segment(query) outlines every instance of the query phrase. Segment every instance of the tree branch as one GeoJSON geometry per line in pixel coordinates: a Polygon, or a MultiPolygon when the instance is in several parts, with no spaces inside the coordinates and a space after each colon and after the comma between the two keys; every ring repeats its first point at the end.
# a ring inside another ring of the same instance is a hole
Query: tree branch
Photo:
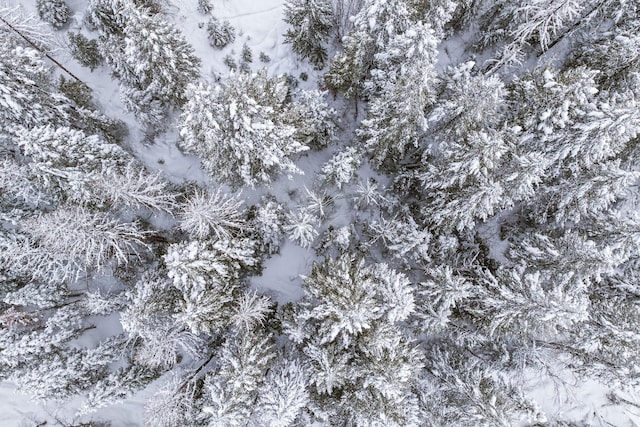
{"type": "Polygon", "coordinates": [[[28,43],[28,44],[41,53],[54,64],[61,69],[66,73],[77,81],[84,83],[84,82],[63,65],[44,50],[44,49],[33,42],[19,30],[10,23],[4,17],[0,16],[0,21],[2,21],[9,29],[17,34],[28,43]]]}

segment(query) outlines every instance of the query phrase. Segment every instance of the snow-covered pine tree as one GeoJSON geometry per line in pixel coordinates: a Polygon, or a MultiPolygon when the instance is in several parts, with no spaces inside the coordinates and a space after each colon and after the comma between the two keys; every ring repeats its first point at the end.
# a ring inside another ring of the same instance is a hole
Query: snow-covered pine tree
{"type": "Polygon", "coordinates": [[[545,177],[536,197],[538,202],[530,205],[533,210],[530,215],[537,221],[578,221],[581,216],[598,213],[609,208],[616,201],[625,197],[635,176],[634,168],[626,165],[629,145],[637,137],[640,127],[635,98],[629,95],[601,93],[595,81],[598,72],[581,67],[577,67],[560,73],[550,70],[540,70],[515,81],[513,95],[517,100],[525,96],[532,102],[516,114],[515,124],[522,129],[519,139],[526,152],[535,152],[544,157],[545,177]]]}
{"type": "Polygon", "coordinates": [[[57,351],[38,351],[38,357],[22,370],[16,372],[9,380],[16,384],[19,389],[38,399],[63,399],[73,396],[93,387],[95,383],[108,375],[108,368],[110,364],[119,358],[119,348],[122,344],[120,340],[104,341],[94,349],[57,349],[57,351]]]}
{"type": "Polygon", "coordinates": [[[284,226],[284,231],[288,233],[290,239],[303,248],[310,248],[318,234],[317,228],[320,222],[318,217],[304,209],[299,210],[286,213],[286,222],[284,226]]]}
{"type": "Polygon", "coordinates": [[[93,412],[101,408],[120,403],[148,385],[159,376],[159,370],[132,364],[95,381],[85,401],[77,412],[77,415],[83,416],[93,412]]]}
{"type": "Polygon", "coordinates": [[[248,291],[244,292],[240,298],[236,302],[235,307],[235,311],[231,319],[233,330],[241,333],[254,330],[260,327],[265,326],[269,316],[273,310],[272,309],[273,304],[271,300],[268,296],[260,295],[255,291],[248,291]]]}
{"type": "Polygon", "coordinates": [[[480,1],[470,0],[431,0],[427,2],[420,0],[409,0],[408,2],[411,6],[413,13],[413,19],[417,22],[424,22],[430,26],[434,31],[438,39],[443,39],[450,26],[459,28],[468,18],[469,10],[475,8],[480,1]]]}
{"type": "Polygon", "coordinates": [[[253,53],[250,47],[246,43],[244,44],[243,44],[240,57],[242,62],[247,63],[252,63],[253,61],[253,53]]]}
{"type": "Polygon", "coordinates": [[[329,0],[289,0],[285,3],[284,16],[284,21],[292,27],[285,33],[285,42],[292,44],[292,50],[296,53],[303,59],[307,59],[318,69],[322,69],[328,58],[326,46],[328,41],[334,18],[329,0]]]}
{"type": "Polygon", "coordinates": [[[457,143],[452,142],[442,143],[440,147],[440,157],[432,160],[432,164],[427,166],[427,171],[421,172],[419,178],[429,199],[423,206],[423,215],[439,230],[446,232],[456,230],[473,229],[477,221],[485,221],[502,210],[511,206],[512,202],[505,190],[506,184],[502,180],[504,171],[501,160],[510,150],[508,136],[495,131],[489,133],[471,133],[457,143]]]}
{"type": "Polygon", "coordinates": [[[134,5],[139,8],[147,11],[151,14],[158,14],[163,11],[163,6],[165,6],[167,2],[166,0],[131,0],[134,5]]]}
{"type": "Polygon", "coordinates": [[[81,65],[88,67],[92,71],[103,63],[104,59],[100,52],[97,40],[93,39],[89,39],[81,33],[77,33],[69,32],[68,35],[71,54],[81,65]]]}
{"type": "Polygon", "coordinates": [[[478,283],[481,287],[473,290],[473,298],[469,300],[472,315],[477,319],[476,324],[487,328],[487,335],[498,340],[507,335],[508,341],[520,339],[523,344],[530,343],[557,342],[567,330],[571,330],[588,318],[589,301],[584,281],[572,273],[560,274],[556,271],[550,272],[520,273],[514,269],[498,270],[496,275],[485,273],[478,283]],[[544,316],[545,322],[535,321],[544,316]]]}
{"type": "Polygon", "coordinates": [[[374,55],[374,68],[371,72],[371,81],[366,84],[372,92],[379,94],[371,99],[367,116],[356,133],[364,142],[366,149],[372,152],[374,163],[379,166],[383,164],[392,170],[402,160],[407,149],[418,147],[419,138],[428,125],[425,116],[425,111],[433,97],[432,92],[435,85],[435,74],[433,68],[437,55],[437,41],[429,27],[419,23],[410,26],[405,33],[393,36],[389,42],[389,49],[374,55]]]}
{"type": "Polygon", "coordinates": [[[85,182],[90,192],[89,200],[93,206],[118,210],[132,209],[145,211],[145,210],[170,212],[175,205],[175,196],[165,178],[159,173],[151,173],[145,170],[141,164],[133,161],[120,170],[106,169],[89,176],[85,182]],[[98,199],[102,203],[97,203],[98,199]]]}
{"type": "Polygon", "coordinates": [[[484,75],[477,70],[474,62],[467,62],[454,67],[447,68],[443,74],[440,84],[436,91],[440,93],[437,105],[429,112],[428,121],[435,137],[444,134],[453,139],[466,136],[472,131],[480,131],[499,127],[506,102],[507,92],[504,82],[498,77],[484,75]]]}
{"type": "Polygon", "coordinates": [[[171,427],[181,425],[203,425],[203,419],[198,401],[201,401],[202,387],[197,384],[194,380],[179,373],[174,373],[169,378],[146,403],[145,408],[145,424],[161,427],[171,427]]]}
{"type": "Polygon", "coordinates": [[[234,42],[236,35],[234,27],[227,21],[222,21],[212,16],[207,24],[207,32],[210,45],[214,47],[222,49],[229,44],[234,42]]]}
{"type": "Polygon", "coordinates": [[[437,264],[425,270],[424,279],[416,287],[416,313],[413,320],[417,325],[417,330],[423,333],[437,333],[446,328],[457,310],[465,304],[467,300],[473,296],[473,285],[471,279],[458,272],[448,265],[437,264]]]}
{"type": "Polygon", "coordinates": [[[292,156],[309,148],[297,138],[297,128],[288,122],[288,110],[296,107],[288,99],[289,88],[284,76],[274,78],[267,76],[266,70],[253,75],[242,73],[231,77],[222,87],[214,88],[202,85],[190,85],[188,91],[189,100],[180,119],[179,126],[182,139],[178,145],[186,151],[200,156],[205,170],[221,181],[235,186],[246,185],[267,184],[280,174],[300,173],[300,169],[291,160],[292,156]]]}
{"type": "Polygon", "coordinates": [[[160,14],[150,15],[137,7],[129,0],[93,0],[88,7],[88,20],[98,31],[100,49],[114,76],[120,81],[123,100],[127,109],[135,114],[138,119],[151,131],[161,128],[168,110],[185,102],[185,86],[199,77],[200,60],[193,55],[193,49],[175,27],[164,20],[160,14]]]}
{"type": "Polygon", "coordinates": [[[481,360],[470,360],[466,349],[457,347],[455,342],[444,342],[441,349],[433,345],[425,357],[427,376],[419,381],[418,389],[423,425],[434,427],[445,425],[469,426],[474,425],[513,425],[525,421],[533,424],[546,422],[547,418],[537,405],[529,399],[518,383],[481,360]]]}
{"type": "Polygon", "coordinates": [[[213,7],[210,0],[198,0],[198,4],[197,9],[201,14],[209,14],[213,9],[213,7]]]}
{"type": "MultiPolygon", "coordinates": [[[[111,142],[118,142],[122,136],[122,125],[98,112],[92,105],[82,105],[60,90],[52,79],[52,71],[43,61],[41,52],[26,46],[12,34],[3,30],[0,34],[0,45],[2,50],[11,53],[0,58],[0,84],[3,88],[4,94],[0,102],[0,122],[2,126],[0,135],[14,135],[16,130],[38,126],[70,126],[81,129],[89,134],[99,134],[111,142]]],[[[13,151],[12,138],[2,137],[0,141],[0,146],[13,151]]]]}
{"type": "Polygon", "coordinates": [[[333,13],[333,20],[334,18],[333,27],[337,40],[341,40],[343,36],[353,29],[353,21],[351,18],[355,16],[360,10],[364,4],[364,0],[331,0],[331,9],[333,13]]]}
{"type": "MultiPolygon", "coordinates": [[[[73,202],[87,207],[102,209],[113,208],[117,209],[128,208],[138,209],[167,210],[173,205],[173,196],[167,188],[166,182],[157,174],[150,174],[118,145],[108,142],[96,135],[87,135],[82,131],[66,127],[37,126],[29,130],[21,129],[17,131],[16,144],[30,162],[13,172],[20,174],[21,178],[32,182],[25,188],[31,188],[30,193],[45,192],[50,203],[56,204],[73,202]]],[[[27,204],[31,201],[24,199],[27,204]]]]}
{"type": "Polygon", "coordinates": [[[289,104],[284,118],[285,122],[295,127],[295,138],[306,146],[316,150],[324,148],[333,142],[337,131],[337,124],[338,120],[336,110],[329,106],[326,98],[328,93],[315,90],[305,90],[303,91],[296,91],[292,94],[293,102],[289,104]]]}
{"type": "Polygon", "coordinates": [[[355,147],[346,147],[345,149],[334,154],[322,167],[322,178],[327,182],[335,186],[339,189],[342,189],[343,185],[351,182],[356,175],[356,172],[361,163],[361,155],[355,147]]]}
{"type": "MultiPolygon", "coordinates": [[[[615,14],[611,8],[613,2],[594,0],[579,2],[573,0],[501,1],[494,2],[487,8],[479,8],[480,38],[480,44],[486,47],[500,44],[496,59],[491,66],[492,71],[506,64],[521,62],[532,47],[540,52],[544,52],[568,33],[574,32],[578,29],[586,32],[599,32],[602,27],[598,28],[602,21],[608,19],[615,14]]],[[[619,9],[626,7],[618,4],[619,9]]]]}
{"type": "Polygon", "coordinates": [[[330,424],[363,426],[378,425],[381,420],[390,425],[419,425],[419,411],[416,397],[410,390],[421,368],[420,356],[411,339],[398,325],[414,311],[414,301],[410,284],[404,275],[394,271],[384,264],[365,265],[364,261],[344,254],[338,259],[328,259],[322,264],[315,264],[310,275],[304,279],[305,296],[301,302],[293,306],[292,312],[285,316],[284,326],[286,334],[300,348],[309,367],[310,389],[312,400],[318,407],[314,414],[330,424]]]}
{"type": "Polygon", "coordinates": [[[219,354],[218,368],[206,377],[205,388],[208,392],[208,405],[203,408],[203,412],[210,427],[219,426],[243,426],[249,423],[255,407],[254,403],[258,389],[264,381],[266,373],[276,355],[273,346],[273,338],[261,330],[246,332],[228,337],[219,354]]]}
{"type": "Polygon", "coordinates": [[[241,208],[243,201],[239,199],[238,195],[232,196],[221,193],[220,188],[215,191],[211,190],[197,191],[185,201],[182,211],[180,228],[188,233],[193,238],[204,239],[210,236],[220,239],[224,238],[228,239],[247,226],[243,218],[243,212],[241,208]]]}
{"type": "Polygon", "coordinates": [[[26,210],[33,210],[45,208],[58,204],[58,197],[50,192],[47,187],[40,184],[36,174],[33,174],[31,169],[26,165],[20,165],[14,159],[5,158],[0,161],[0,212],[5,215],[10,216],[10,212],[16,212],[15,209],[26,210]]]}
{"type": "Polygon", "coordinates": [[[272,197],[265,197],[259,205],[251,207],[249,213],[250,222],[249,223],[254,238],[257,242],[259,252],[268,255],[278,253],[281,243],[284,239],[284,233],[285,215],[283,206],[272,197]]]}
{"type": "Polygon", "coordinates": [[[354,27],[343,39],[343,49],[334,57],[324,78],[327,87],[334,92],[342,92],[348,97],[367,95],[363,93],[363,84],[370,76],[370,72],[374,65],[374,57],[376,53],[383,52],[388,48],[390,40],[399,34],[404,34],[411,22],[411,12],[406,0],[367,0],[354,19],[354,27]]]}
{"type": "Polygon", "coordinates": [[[404,33],[389,36],[386,49],[377,52],[374,56],[370,77],[365,83],[366,92],[380,96],[392,86],[398,84],[406,84],[407,80],[415,82],[418,86],[420,94],[435,85],[436,81],[434,66],[437,60],[438,51],[437,47],[440,41],[430,26],[420,22],[407,24],[404,33]],[[422,75],[417,71],[423,71],[422,75]]]}
{"type": "Polygon", "coordinates": [[[305,371],[298,361],[285,360],[279,362],[275,367],[270,369],[265,381],[257,392],[258,398],[253,417],[262,425],[270,427],[287,427],[295,424],[301,410],[305,408],[309,401],[307,386],[308,379],[305,371]]]}
{"type": "Polygon", "coordinates": [[[76,279],[82,273],[89,271],[99,271],[110,263],[127,264],[144,246],[145,233],[136,222],[122,222],[105,213],[93,212],[77,207],[62,207],[52,212],[41,214],[22,223],[21,227],[29,237],[25,243],[25,247],[16,249],[23,252],[15,254],[14,266],[37,280],[59,280],[76,279]]]}
{"type": "Polygon", "coordinates": [[[608,24],[603,26],[608,31],[592,31],[589,37],[582,40],[578,40],[577,45],[569,54],[574,62],[578,65],[583,65],[590,69],[599,71],[596,80],[601,88],[606,89],[615,88],[616,92],[620,93],[630,90],[637,90],[638,84],[637,73],[640,68],[640,60],[638,40],[640,29],[640,21],[637,10],[633,10],[615,2],[605,2],[605,11],[601,12],[600,21],[604,20],[608,24]],[[609,19],[613,15],[616,19],[609,19]],[[614,10],[617,5],[618,10],[614,10]]]}
{"type": "Polygon", "coordinates": [[[354,186],[353,192],[350,196],[353,201],[353,206],[356,210],[367,209],[387,208],[391,204],[391,200],[385,196],[385,188],[379,188],[378,185],[374,179],[370,178],[365,181],[359,181],[354,186]]]}
{"type": "Polygon", "coordinates": [[[572,230],[551,229],[551,233],[508,236],[512,242],[509,252],[510,261],[517,263],[518,267],[511,270],[504,268],[495,275],[485,273],[480,283],[484,285],[473,289],[482,291],[479,297],[484,304],[478,319],[487,319],[484,308],[505,314],[493,318],[492,322],[478,321],[490,330],[495,341],[502,334],[511,342],[516,339],[535,343],[535,347],[527,346],[516,346],[509,350],[510,357],[525,364],[539,363],[552,365],[559,356],[570,362],[572,372],[608,383],[615,383],[621,380],[638,382],[639,366],[633,359],[640,349],[632,343],[634,334],[629,331],[629,321],[638,315],[631,302],[637,297],[635,285],[628,286],[628,280],[637,275],[636,262],[628,263],[625,241],[637,249],[637,227],[631,219],[619,218],[621,225],[613,223],[609,213],[601,215],[607,218],[607,225],[595,233],[591,233],[595,223],[583,220],[572,230]],[[535,322],[543,313],[546,322],[535,322]],[[620,307],[617,312],[613,308],[617,303],[620,307]]]}
{"type": "Polygon", "coordinates": [[[87,135],[82,131],[66,127],[39,126],[28,129],[23,129],[18,132],[17,144],[23,154],[39,167],[62,172],[66,170],[77,170],[87,173],[104,168],[122,168],[130,162],[131,156],[123,150],[120,146],[106,142],[96,135],[87,135]]]}
{"type": "Polygon", "coordinates": [[[523,2],[517,6],[517,16],[521,16],[523,22],[511,31],[510,35],[516,44],[523,45],[533,39],[538,43],[543,51],[547,49],[550,43],[555,36],[581,15],[582,10],[595,2],[578,2],[571,0],[562,0],[560,1],[548,0],[532,2],[523,2]]]}
{"type": "Polygon", "coordinates": [[[585,378],[596,378],[606,384],[618,386],[620,384],[637,385],[640,381],[640,342],[637,329],[633,326],[640,318],[640,308],[638,304],[637,269],[627,267],[624,275],[611,277],[602,281],[592,288],[590,297],[589,318],[573,331],[570,341],[564,343],[571,351],[571,355],[576,361],[576,370],[585,378]]]}
{"type": "Polygon", "coordinates": [[[44,21],[52,25],[56,29],[62,28],[68,21],[71,15],[71,10],[64,0],[37,0],[36,5],[39,16],[44,21]]]}
{"type": "Polygon", "coordinates": [[[476,220],[486,220],[512,203],[505,191],[506,184],[504,180],[513,173],[506,165],[516,137],[514,129],[502,127],[502,110],[506,104],[507,91],[499,78],[471,74],[473,63],[468,63],[447,71],[443,79],[440,99],[427,117],[429,128],[426,137],[430,140],[415,171],[410,172],[411,179],[417,179],[417,186],[423,189],[425,201],[421,203],[423,216],[439,230],[445,232],[474,228],[476,220]]]}
{"type": "Polygon", "coordinates": [[[353,27],[353,22],[352,18],[360,11],[364,4],[364,0],[331,0],[332,14],[334,18],[334,21],[332,26],[337,39],[341,40],[345,34],[349,33],[353,27]]]}
{"type": "Polygon", "coordinates": [[[431,245],[433,237],[425,225],[421,226],[414,218],[407,214],[401,215],[397,215],[389,220],[383,217],[378,220],[371,221],[367,226],[372,238],[370,244],[379,240],[383,242],[385,252],[389,252],[397,261],[406,265],[409,269],[416,264],[428,263],[431,259],[431,245]]]}
{"type": "Polygon", "coordinates": [[[125,309],[121,311],[120,322],[124,331],[135,344],[131,356],[135,364],[150,369],[156,369],[166,370],[172,368],[177,362],[182,354],[194,356],[201,349],[202,341],[183,326],[176,323],[173,315],[179,310],[182,299],[179,290],[173,287],[166,271],[159,270],[144,274],[126,294],[125,309]]]}
{"type": "Polygon", "coordinates": [[[7,54],[0,57],[0,84],[3,88],[4,94],[0,101],[0,120],[3,126],[2,134],[6,134],[19,123],[26,127],[38,124],[53,123],[64,123],[69,120],[70,116],[64,101],[52,88],[49,71],[43,62],[39,53],[31,48],[23,47],[11,33],[3,29],[0,33],[0,49],[7,54]],[[43,88],[51,89],[50,93],[43,93],[43,88]]]}
{"type": "Polygon", "coordinates": [[[103,341],[97,347],[89,348],[79,346],[69,347],[68,343],[77,338],[85,331],[94,327],[84,322],[85,317],[92,314],[78,297],[83,294],[73,294],[67,291],[66,302],[60,304],[43,300],[36,300],[25,294],[26,299],[22,301],[15,294],[8,299],[31,307],[23,311],[10,306],[0,317],[4,326],[0,328],[0,378],[7,379],[17,385],[19,389],[39,399],[63,399],[89,388],[98,380],[108,374],[108,365],[121,357],[118,350],[123,342],[117,337],[103,341]],[[10,312],[30,314],[19,318],[10,312]]]}
{"type": "Polygon", "coordinates": [[[251,269],[259,265],[254,253],[254,242],[246,238],[235,238],[230,240],[194,241],[174,244],[170,246],[164,260],[174,287],[182,294],[179,308],[174,314],[177,323],[183,325],[194,334],[218,334],[227,327],[235,311],[234,304],[239,297],[243,286],[239,279],[251,269]]]}

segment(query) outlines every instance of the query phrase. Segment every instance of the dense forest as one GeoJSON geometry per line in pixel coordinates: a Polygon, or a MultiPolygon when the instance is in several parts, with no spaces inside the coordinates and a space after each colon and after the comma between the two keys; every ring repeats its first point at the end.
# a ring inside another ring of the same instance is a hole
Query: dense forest
{"type": "Polygon", "coordinates": [[[5,0],[0,5],[0,382],[27,397],[24,418],[8,418],[5,425],[118,426],[143,424],[117,416],[119,406],[135,400],[147,426],[358,426],[544,426],[637,425],[640,421],[640,93],[640,3],[633,0],[267,0],[262,3],[249,0],[5,0]],[[606,390],[604,402],[580,412],[567,410],[592,387],[606,390]],[[273,29],[263,40],[251,32],[261,19],[273,29]],[[556,397],[555,410],[542,400],[545,393],[556,397]],[[613,419],[601,408],[613,408],[613,419]]]}

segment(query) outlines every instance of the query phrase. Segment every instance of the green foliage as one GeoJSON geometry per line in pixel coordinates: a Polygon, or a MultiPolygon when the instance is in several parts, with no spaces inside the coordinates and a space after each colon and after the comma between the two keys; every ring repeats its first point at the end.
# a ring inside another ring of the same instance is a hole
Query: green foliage
{"type": "Polygon", "coordinates": [[[121,368],[96,382],[93,388],[90,392],[86,402],[79,409],[78,414],[83,415],[93,412],[101,408],[122,402],[136,392],[142,389],[158,378],[159,374],[158,370],[139,366],[132,364],[125,368],[121,368]]]}
{"type": "Polygon", "coordinates": [[[209,0],[198,0],[198,5],[197,10],[202,14],[210,14],[213,9],[213,5],[211,5],[211,1],[209,0]]]}
{"type": "Polygon", "coordinates": [[[273,79],[264,71],[251,75],[243,73],[232,77],[218,90],[203,86],[191,86],[189,90],[190,101],[186,105],[179,126],[182,138],[180,145],[185,151],[199,155],[202,159],[205,170],[220,180],[235,186],[265,184],[270,182],[281,173],[300,173],[291,158],[294,154],[307,150],[306,143],[297,132],[297,125],[291,122],[291,110],[304,106],[288,101],[289,90],[284,75],[273,79]]]}
{"type": "Polygon", "coordinates": [[[261,204],[251,208],[249,216],[250,220],[250,226],[255,234],[259,247],[259,252],[269,255],[274,254],[279,252],[280,246],[284,238],[284,229],[283,227],[285,220],[284,208],[272,197],[266,197],[261,204]]]}
{"type": "Polygon", "coordinates": [[[298,54],[302,59],[308,59],[318,69],[322,69],[328,58],[326,46],[328,42],[330,31],[332,27],[334,18],[330,3],[326,0],[288,0],[285,5],[284,21],[292,27],[285,33],[285,42],[290,43],[294,52],[298,54]]]}
{"type": "Polygon", "coordinates": [[[166,0],[131,0],[134,5],[139,8],[147,11],[153,14],[159,14],[162,10],[163,4],[166,3],[166,0]]]}
{"type": "Polygon", "coordinates": [[[322,166],[322,175],[323,179],[341,189],[343,185],[349,183],[355,177],[357,168],[360,166],[361,160],[360,155],[354,147],[348,147],[337,153],[326,163],[322,166]]]}
{"type": "Polygon", "coordinates": [[[314,264],[311,274],[304,279],[305,297],[284,320],[285,332],[300,348],[309,367],[309,376],[313,389],[312,397],[319,408],[318,415],[323,412],[331,424],[342,422],[357,426],[375,425],[381,419],[393,425],[419,425],[419,413],[416,396],[412,394],[411,388],[421,367],[421,357],[411,340],[398,325],[414,311],[414,302],[410,284],[405,276],[392,270],[385,264],[366,265],[364,261],[344,254],[338,259],[328,259],[322,264],[314,264]]]}
{"type": "Polygon", "coordinates": [[[150,15],[126,0],[117,0],[110,2],[103,0],[93,0],[88,7],[88,21],[99,31],[100,49],[107,63],[111,66],[113,75],[119,79],[125,107],[136,115],[150,133],[162,128],[169,110],[173,107],[181,105],[185,100],[184,88],[199,75],[200,60],[194,56],[193,48],[188,44],[180,32],[160,15],[150,15]]]}
{"type": "Polygon", "coordinates": [[[234,42],[236,37],[235,28],[227,21],[221,21],[212,16],[207,25],[207,32],[210,45],[217,48],[221,49],[234,42]]]}
{"type": "Polygon", "coordinates": [[[395,36],[389,42],[390,46],[388,52],[382,52],[375,55],[375,62],[371,80],[365,85],[374,95],[370,102],[367,117],[356,132],[357,136],[363,140],[366,148],[373,153],[373,162],[379,166],[384,165],[387,170],[392,170],[404,157],[407,150],[418,147],[420,139],[429,126],[424,113],[433,99],[436,83],[434,68],[437,55],[436,50],[437,42],[431,29],[427,26],[418,24],[410,26],[406,33],[395,36]]]}
{"type": "Polygon", "coordinates": [[[195,241],[176,244],[170,246],[164,260],[168,270],[168,277],[173,280],[173,286],[183,294],[179,310],[175,315],[177,323],[184,326],[194,334],[207,334],[218,333],[225,329],[235,311],[233,304],[238,298],[243,285],[237,280],[251,268],[257,266],[258,262],[254,255],[254,242],[248,239],[233,239],[231,240],[195,241]]]}
{"type": "Polygon", "coordinates": [[[341,92],[350,97],[367,95],[364,84],[371,76],[371,71],[374,66],[374,58],[377,53],[384,52],[389,48],[389,41],[398,35],[404,34],[411,24],[409,5],[403,0],[372,0],[365,3],[363,7],[353,19],[354,28],[343,38],[343,49],[334,57],[324,78],[327,87],[334,92],[341,92]]]}
{"type": "Polygon", "coordinates": [[[244,62],[249,63],[253,62],[253,54],[251,48],[245,43],[242,48],[241,55],[241,60],[244,62]]]}
{"type": "Polygon", "coordinates": [[[71,53],[74,58],[81,64],[91,69],[92,71],[103,63],[104,59],[100,52],[97,40],[94,39],[90,40],[80,33],[69,32],[68,35],[71,53]]]}
{"type": "Polygon", "coordinates": [[[337,130],[337,112],[329,106],[326,97],[326,92],[312,91],[296,91],[285,118],[286,122],[295,127],[295,138],[311,148],[315,150],[319,150],[330,145],[334,140],[337,130]]]}
{"type": "Polygon", "coordinates": [[[94,108],[93,95],[91,88],[83,82],[72,79],[66,79],[61,75],[58,85],[60,92],[77,104],[80,107],[89,109],[94,108]]]}
{"type": "Polygon", "coordinates": [[[234,59],[232,55],[229,54],[224,57],[223,62],[229,69],[231,71],[235,71],[239,68],[238,67],[236,60],[234,59]]]}
{"type": "Polygon", "coordinates": [[[3,88],[5,95],[0,98],[0,121],[3,125],[2,134],[6,135],[19,124],[24,127],[28,127],[46,124],[67,124],[71,121],[74,114],[73,109],[73,103],[57,94],[50,76],[50,70],[44,63],[41,54],[33,49],[23,47],[9,32],[3,31],[0,35],[0,44],[2,51],[7,53],[0,57],[0,84],[3,88]]]}
{"type": "Polygon", "coordinates": [[[68,21],[71,15],[71,10],[64,0],[37,0],[36,5],[39,16],[44,21],[52,25],[56,29],[61,29],[68,21]]]}
{"type": "Polygon", "coordinates": [[[514,381],[510,381],[480,361],[471,360],[458,350],[453,343],[446,342],[444,352],[436,348],[430,350],[425,360],[426,368],[430,374],[427,380],[420,384],[422,396],[420,403],[424,419],[428,421],[428,426],[453,425],[467,426],[510,425],[516,424],[525,419],[533,423],[546,421],[546,416],[525,394],[514,381]]]}
{"type": "Polygon", "coordinates": [[[272,338],[258,331],[230,337],[221,348],[218,369],[208,376],[206,386],[210,394],[211,405],[202,409],[207,416],[210,426],[220,425],[235,426],[245,425],[249,421],[254,408],[254,396],[264,379],[266,373],[276,355],[273,349],[272,338]]]}
{"type": "Polygon", "coordinates": [[[271,60],[270,56],[266,54],[266,53],[261,51],[259,55],[259,61],[265,64],[269,63],[271,60]]]}

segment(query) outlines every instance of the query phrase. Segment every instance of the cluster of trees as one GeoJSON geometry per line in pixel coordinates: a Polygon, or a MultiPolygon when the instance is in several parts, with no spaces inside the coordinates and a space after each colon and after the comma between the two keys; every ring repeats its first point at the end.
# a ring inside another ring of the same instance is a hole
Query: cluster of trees
{"type": "MultiPolygon", "coordinates": [[[[413,376],[414,399],[427,395],[433,400],[422,407],[437,426],[476,423],[500,424],[522,416],[534,422],[542,416],[525,397],[520,384],[495,380],[516,377],[524,368],[552,372],[560,363],[576,374],[594,377],[610,385],[638,384],[640,346],[628,320],[639,318],[638,287],[630,284],[636,276],[636,213],[638,162],[637,60],[630,49],[630,35],[639,25],[637,10],[619,2],[517,2],[448,2],[364,1],[323,79],[332,92],[366,101],[366,114],[355,131],[356,141],[334,156],[326,171],[353,170],[353,156],[367,158],[392,182],[383,196],[371,201],[376,208],[351,224],[369,261],[393,260],[414,284],[415,308],[406,325],[422,351],[421,371],[413,376]],[[481,39],[462,47],[471,53],[479,47],[495,52],[495,61],[480,65],[472,61],[438,65],[437,44],[464,31],[471,23],[485,29],[481,39]],[[516,67],[514,60],[538,61],[534,67],[516,67]],[[559,47],[552,62],[544,56],[555,46],[559,47]],[[444,405],[435,411],[434,402],[444,405]]],[[[354,186],[346,186],[341,193],[349,198],[354,186]]],[[[289,23],[303,28],[311,19],[289,23]]]]}
{"type": "Polygon", "coordinates": [[[253,74],[241,73],[231,77],[219,87],[214,88],[201,84],[188,86],[187,93],[189,100],[185,106],[178,125],[182,139],[179,145],[184,151],[198,155],[202,160],[202,167],[218,180],[233,186],[252,186],[271,183],[281,173],[291,174],[303,172],[293,163],[292,156],[310,149],[326,146],[333,136],[335,127],[328,106],[321,93],[317,91],[294,94],[285,76],[269,77],[266,70],[253,74]]]}
{"type": "MultiPolygon", "coordinates": [[[[6,29],[0,31],[0,78],[0,332],[0,378],[41,399],[84,398],[78,417],[122,400],[157,380],[156,392],[145,408],[149,426],[287,426],[319,424],[337,426],[512,425],[519,423],[565,425],[568,420],[551,419],[526,395],[522,372],[553,376],[561,369],[620,388],[640,381],[640,294],[638,265],[640,218],[637,214],[640,113],[639,9],[624,1],[535,1],[287,0],[283,19],[291,26],[283,38],[303,60],[309,60],[322,75],[321,85],[333,93],[297,90],[290,76],[272,76],[266,71],[233,73],[215,84],[200,79],[199,60],[180,32],[168,22],[160,2],[124,0],[90,0],[85,22],[97,36],[93,41],[72,36],[80,63],[93,69],[104,61],[120,84],[125,106],[153,136],[175,110],[182,151],[199,156],[212,184],[171,184],[136,161],[123,145],[124,125],[99,113],[86,84],[56,78],[39,53],[6,29]],[[265,260],[277,253],[286,238],[317,257],[302,281],[303,298],[282,305],[248,287],[249,278],[261,275],[265,260]],[[303,173],[296,160],[322,150],[326,163],[318,166],[313,188],[290,196],[268,193],[280,177],[303,173]],[[460,43],[461,63],[447,63],[438,47],[450,41],[460,43]],[[249,186],[263,198],[249,207],[235,191],[249,186]],[[120,332],[102,331],[102,320],[117,313],[120,332]],[[338,114],[330,105],[341,106],[354,122],[338,127],[338,114]],[[464,45],[460,36],[471,28],[484,29],[464,45]],[[485,64],[473,62],[474,52],[494,58],[485,64]],[[110,337],[87,340],[96,328],[110,337]]],[[[201,13],[211,13],[212,4],[200,1],[201,13]]]]}
{"type": "Polygon", "coordinates": [[[129,0],[92,0],[88,6],[86,21],[98,34],[98,44],[100,52],[111,69],[112,75],[120,81],[121,94],[124,104],[148,130],[152,135],[156,130],[161,130],[170,110],[183,104],[186,100],[185,90],[188,83],[198,78],[200,61],[193,53],[193,49],[178,30],[164,19],[149,2],[136,2],[129,0]]]}
{"type": "Polygon", "coordinates": [[[97,326],[89,317],[109,315],[120,307],[120,302],[98,285],[86,287],[83,282],[105,272],[122,269],[144,255],[150,231],[137,219],[145,211],[164,210],[173,204],[173,197],[162,177],[145,171],[119,144],[123,125],[102,115],[87,99],[87,88],[80,82],[55,81],[51,72],[35,50],[21,45],[15,36],[4,29],[0,34],[4,54],[1,61],[3,97],[0,173],[0,261],[1,281],[0,378],[14,382],[21,388],[40,398],[66,398],[89,388],[110,375],[109,364],[123,357],[119,348],[125,341],[125,337],[112,337],[95,347],[72,345],[83,333],[97,326]]]}

